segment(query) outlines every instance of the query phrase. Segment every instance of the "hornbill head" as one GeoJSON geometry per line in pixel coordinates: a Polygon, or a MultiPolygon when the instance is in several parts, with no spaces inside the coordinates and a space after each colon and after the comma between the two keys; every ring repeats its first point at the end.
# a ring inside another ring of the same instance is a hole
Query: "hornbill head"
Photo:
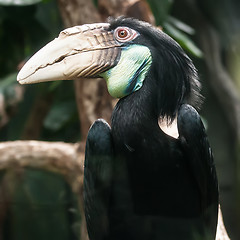
{"type": "Polygon", "coordinates": [[[161,31],[147,23],[139,21],[135,19],[121,17],[106,23],[88,24],[69,28],[61,32],[58,37],[38,51],[25,65],[18,74],[17,80],[22,84],[34,83],[46,81],[61,80],[68,80],[95,77],[102,77],[106,80],[109,93],[114,97],[121,98],[140,90],[144,85],[149,86],[147,92],[156,96],[156,100],[158,107],[158,115],[172,119],[174,118],[180,105],[186,102],[194,103],[198,98],[199,83],[198,83],[196,70],[192,62],[187,56],[179,45],[171,38],[161,31]]]}

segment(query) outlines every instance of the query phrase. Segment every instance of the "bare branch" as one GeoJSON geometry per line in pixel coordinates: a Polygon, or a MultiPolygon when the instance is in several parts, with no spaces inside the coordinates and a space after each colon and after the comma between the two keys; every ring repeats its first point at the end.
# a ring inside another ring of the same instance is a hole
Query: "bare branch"
{"type": "MultiPolygon", "coordinates": [[[[26,167],[32,167],[32,168],[44,170],[61,174],[69,184],[71,187],[73,192],[78,196],[79,206],[80,211],[82,216],[84,216],[83,205],[83,162],[84,156],[82,152],[79,144],[69,144],[65,143],[32,141],[15,141],[13,142],[6,142],[0,143],[0,170],[8,169],[8,171],[12,169],[20,169],[26,167]]],[[[83,218],[81,229],[79,229],[80,235],[79,239],[88,240],[85,222],[83,218]]],[[[8,201],[0,201],[6,204],[0,204],[0,224],[5,217],[6,212],[3,210],[7,208],[8,201]]],[[[1,198],[5,198],[4,194],[4,184],[2,181],[0,187],[1,198]]]]}

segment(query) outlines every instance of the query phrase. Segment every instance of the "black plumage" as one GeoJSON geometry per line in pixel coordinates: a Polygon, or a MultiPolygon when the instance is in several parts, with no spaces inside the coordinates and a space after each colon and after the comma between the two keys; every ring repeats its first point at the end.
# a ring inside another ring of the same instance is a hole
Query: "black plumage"
{"type": "Polygon", "coordinates": [[[211,240],[215,239],[218,207],[218,189],[216,172],[211,151],[202,122],[196,110],[188,104],[197,106],[200,100],[198,79],[196,70],[192,62],[177,43],[164,33],[147,24],[133,19],[120,18],[111,21],[109,30],[113,30],[120,26],[126,26],[137,31],[141,35],[124,45],[137,44],[146,46],[151,50],[152,64],[141,88],[125,97],[121,98],[113,110],[111,128],[102,120],[96,121],[90,129],[87,141],[84,177],[84,189],[85,213],[90,240],[141,239],[156,240],[154,239],[175,240],[211,240]],[[162,131],[159,126],[158,121],[167,120],[169,124],[173,121],[177,117],[179,138],[175,139],[162,131]]]}

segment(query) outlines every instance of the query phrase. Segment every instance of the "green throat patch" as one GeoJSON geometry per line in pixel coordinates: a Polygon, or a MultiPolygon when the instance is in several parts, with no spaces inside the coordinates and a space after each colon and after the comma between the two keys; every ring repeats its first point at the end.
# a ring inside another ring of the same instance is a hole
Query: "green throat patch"
{"type": "Polygon", "coordinates": [[[108,89],[110,95],[116,98],[121,98],[131,93],[140,89],[147,74],[152,62],[152,58],[150,50],[145,46],[134,44],[136,45],[131,45],[123,48],[121,54],[118,64],[114,67],[100,74],[100,76],[106,80],[108,89]]]}

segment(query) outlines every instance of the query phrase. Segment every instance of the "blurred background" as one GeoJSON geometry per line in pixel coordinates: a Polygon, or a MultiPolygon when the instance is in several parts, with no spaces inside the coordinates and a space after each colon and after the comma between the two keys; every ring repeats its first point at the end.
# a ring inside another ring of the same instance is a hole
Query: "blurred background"
{"type": "Polygon", "coordinates": [[[84,227],[82,211],[81,188],[84,147],[88,129],[94,120],[101,117],[109,121],[115,101],[108,94],[103,80],[82,82],[62,81],[25,86],[20,86],[16,81],[17,72],[32,54],[58,35],[61,30],[67,27],[95,22],[103,22],[109,17],[123,15],[150,22],[165,31],[179,43],[193,60],[198,70],[202,84],[202,93],[205,99],[200,113],[204,121],[213,150],[220,184],[220,199],[225,225],[231,240],[240,240],[240,72],[240,0],[177,0],[71,0],[0,0],[0,166],[0,240],[56,239],[60,240],[75,239],[87,239],[84,227]],[[45,142],[64,142],[69,144],[57,145],[47,144],[45,142]],[[27,140],[39,140],[31,143],[27,140]],[[73,168],[76,173],[71,175],[73,168]]]}

